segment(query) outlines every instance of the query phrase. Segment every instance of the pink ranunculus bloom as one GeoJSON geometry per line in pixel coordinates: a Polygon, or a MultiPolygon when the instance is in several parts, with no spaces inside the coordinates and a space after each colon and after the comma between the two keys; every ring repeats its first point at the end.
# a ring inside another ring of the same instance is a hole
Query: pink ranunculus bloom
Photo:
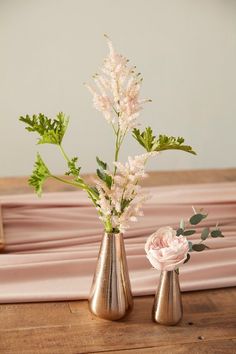
{"type": "Polygon", "coordinates": [[[187,239],[185,236],[176,236],[176,231],[169,227],[163,227],[159,229],[148,238],[145,246],[145,250],[147,254],[148,259],[154,268],[163,271],[171,271],[178,268],[182,265],[187,257],[187,254],[189,250],[189,247],[187,239]]]}

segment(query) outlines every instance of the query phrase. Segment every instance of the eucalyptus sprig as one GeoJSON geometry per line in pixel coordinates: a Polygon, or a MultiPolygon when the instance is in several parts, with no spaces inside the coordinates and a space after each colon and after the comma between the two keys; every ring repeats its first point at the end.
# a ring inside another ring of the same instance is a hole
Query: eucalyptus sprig
{"type": "MultiPolygon", "coordinates": [[[[203,212],[202,208],[199,212],[196,211],[194,207],[193,206],[194,213],[189,219],[187,224],[183,219],[180,222],[179,227],[176,231],[176,236],[190,236],[196,233],[197,231],[194,227],[194,226],[199,224],[204,220],[207,218],[208,214],[203,213],[203,212]],[[186,225],[190,225],[187,228],[186,225]]],[[[207,240],[210,237],[214,238],[219,237],[224,237],[221,230],[218,225],[218,222],[214,228],[204,227],[201,231],[201,237],[200,235],[201,240],[199,242],[195,243],[188,241],[189,247],[189,252],[196,251],[196,252],[200,252],[204,250],[209,248],[203,241],[207,240]]],[[[188,262],[190,258],[190,253],[188,253],[187,258],[184,263],[188,262]]]]}
{"type": "Polygon", "coordinates": [[[141,145],[145,148],[147,152],[158,152],[166,150],[180,150],[196,155],[196,153],[192,148],[191,146],[187,145],[184,144],[185,139],[182,137],[177,137],[162,135],[160,134],[157,138],[153,133],[151,127],[147,127],[143,132],[136,128],[133,129],[133,136],[139,143],[141,145]]]}

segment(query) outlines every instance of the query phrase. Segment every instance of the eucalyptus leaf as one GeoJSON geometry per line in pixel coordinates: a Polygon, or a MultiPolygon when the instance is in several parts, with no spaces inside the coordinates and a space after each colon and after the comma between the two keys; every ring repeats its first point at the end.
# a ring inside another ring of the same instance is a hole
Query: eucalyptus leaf
{"type": "Polygon", "coordinates": [[[210,231],[211,230],[207,227],[208,228],[204,228],[202,231],[201,235],[201,239],[204,240],[208,238],[210,231]]]}
{"type": "Polygon", "coordinates": [[[200,223],[201,221],[207,217],[208,216],[200,213],[196,213],[198,214],[195,214],[191,217],[189,221],[191,225],[196,225],[200,223]]]}
{"type": "Polygon", "coordinates": [[[209,248],[209,247],[202,243],[198,244],[194,244],[192,245],[192,249],[195,251],[200,252],[204,250],[209,248]]]}
{"type": "Polygon", "coordinates": [[[182,228],[179,228],[178,230],[177,228],[176,235],[177,236],[183,235],[184,231],[182,228]]]}
{"type": "Polygon", "coordinates": [[[188,262],[190,259],[190,254],[188,252],[187,257],[184,262],[184,264],[188,262]]]}
{"type": "Polygon", "coordinates": [[[192,230],[188,230],[184,231],[183,235],[185,236],[189,236],[195,234],[196,232],[196,230],[190,229],[192,230]]]}
{"type": "Polygon", "coordinates": [[[189,248],[189,252],[193,251],[192,250],[192,247],[193,245],[191,241],[188,241],[189,248]]]}
{"type": "Polygon", "coordinates": [[[183,229],[184,231],[185,227],[185,223],[184,219],[181,219],[180,221],[180,225],[179,225],[181,229],[183,229]]]}
{"type": "Polygon", "coordinates": [[[221,230],[217,229],[213,230],[211,232],[211,237],[215,238],[218,237],[222,237],[222,235],[221,230]]]}

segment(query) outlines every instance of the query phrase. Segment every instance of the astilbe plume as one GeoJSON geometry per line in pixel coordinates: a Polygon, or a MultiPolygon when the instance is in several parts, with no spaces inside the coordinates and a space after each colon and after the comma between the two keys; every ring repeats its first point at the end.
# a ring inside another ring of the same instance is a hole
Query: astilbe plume
{"type": "Polygon", "coordinates": [[[129,66],[129,60],[116,52],[110,39],[106,35],[109,49],[109,54],[104,60],[100,75],[96,73],[93,77],[96,86],[96,90],[93,86],[86,84],[86,87],[89,89],[93,96],[93,102],[95,107],[98,111],[102,112],[106,120],[113,125],[113,127],[123,135],[134,128],[137,124],[137,119],[144,103],[151,101],[148,99],[140,99],[139,97],[142,80],[141,74],[136,72],[136,66],[129,66]]]}
{"type": "Polygon", "coordinates": [[[97,188],[99,192],[98,209],[100,216],[100,218],[105,224],[109,219],[112,229],[117,229],[123,233],[129,226],[130,221],[136,221],[138,216],[142,216],[142,205],[148,198],[148,194],[143,192],[139,184],[141,180],[147,176],[145,172],[145,165],[148,158],[154,153],[147,153],[133,157],[128,157],[128,161],[124,165],[120,162],[114,162],[115,167],[117,168],[116,173],[113,177],[113,183],[110,189],[104,182],[100,181],[97,184],[97,188]]]}

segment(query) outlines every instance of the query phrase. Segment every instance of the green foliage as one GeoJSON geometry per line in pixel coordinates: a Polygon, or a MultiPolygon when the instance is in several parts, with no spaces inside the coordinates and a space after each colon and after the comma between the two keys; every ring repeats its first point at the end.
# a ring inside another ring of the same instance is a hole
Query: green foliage
{"type": "Polygon", "coordinates": [[[182,228],[178,228],[176,232],[176,236],[178,236],[183,235],[184,231],[184,229],[182,228]]]}
{"type": "Polygon", "coordinates": [[[132,200],[122,199],[121,204],[121,213],[124,211],[127,206],[129,206],[129,205],[131,201],[132,200]]]}
{"type": "Polygon", "coordinates": [[[211,230],[207,227],[208,228],[205,228],[202,230],[201,237],[202,240],[206,240],[208,238],[210,231],[211,230]]]}
{"type": "Polygon", "coordinates": [[[191,241],[188,241],[189,251],[190,253],[192,251],[192,247],[193,245],[191,241]]]}
{"type": "Polygon", "coordinates": [[[133,131],[133,137],[149,152],[154,151],[155,145],[155,137],[151,128],[152,127],[148,127],[141,133],[139,129],[134,128],[133,131]]]}
{"type": "Polygon", "coordinates": [[[187,230],[183,232],[183,234],[184,236],[188,236],[192,235],[196,233],[196,230],[190,229],[191,230],[187,230]]]}
{"type": "Polygon", "coordinates": [[[105,182],[108,188],[110,189],[112,185],[112,181],[113,181],[111,176],[104,172],[105,171],[101,169],[97,169],[96,172],[97,172],[97,176],[104,182],[105,182]]]}
{"type": "Polygon", "coordinates": [[[93,195],[97,197],[96,199],[98,199],[99,195],[99,192],[97,188],[95,187],[97,186],[91,186],[90,189],[93,194],[93,195]]]}
{"type": "Polygon", "coordinates": [[[211,233],[211,237],[215,238],[218,237],[224,237],[224,236],[221,231],[220,229],[214,229],[216,230],[212,230],[211,233]]]}
{"type": "Polygon", "coordinates": [[[30,132],[37,132],[40,136],[39,141],[38,139],[38,144],[51,144],[60,145],[67,129],[69,119],[61,112],[57,114],[56,118],[52,119],[47,117],[41,113],[38,115],[33,115],[31,118],[28,114],[25,117],[21,116],[19,120],[26,124],[26,129],[30,132]]]}
{"type": "Polygon", "coordinates": [[[192,225],[196,225],[200,223],[201,221],[207,217],[208,216],[200,213],[196,213],[198,214],[194,214],[189,220],[190,224],[192,225]]]}
{"type": "Polygon", "coordinates": [[[108,168],[107,163],[104,162],[97,157],[96,158],[97,162],[99,166],[99,168],[95,171],[97,172],[97,176],[106,184],[109,189],[111,188],[113,181],[112,176],[111,176],[106,172],[107,168],[108,168]]]}
{"type": "Polygon", "coordinates": [[[97,157],[96,156],[96,160],[98,164],[103,170],[107,170],[107,163],[104,162],[97,157]]]}
{"type": "Polygon", "coordinates": [[[133,137],[145,148],[147,152],[151,152],[158,151],[156,152],[167,150],[180,150],[196,155],[196,153],[192,148],[191,146],[185,145],[184,144],[185,139],[182,137],[177,137],[162,135],[159,135],[158,139],[153,133],[151,127],[147,127],[142,133],[139,129],[133,129],[133,137]]]}
{"type": "Polygon", "coordinates": [[[197,243],[199,244],[194,244],[192,245],[192,249],[195,251],[200,252],[206,249],[209,249],[209,247],[202,243],[197,243]]]}
{"type": "Polygon", "coordinates": [[[75,180],[79,178],[80,181],[82,179],[79,176],[81,168],[80,166],[77,166],[78,157],[75,157],[73,158],[72,159],[68,161],[68,165],[69,169],[65,174],[69,176],[70,175],[72,175],[75,179],[75,180]]]}
{"type": "Polygon", "coordinates": [[[180,228],[184,230],[185,228],[185,223],[184,219],[181,219],[179,225],[180,228]]]}
{"type": "Polygon", "coordinates": [[[28,114],[24,117],[20,117],[20,121],[26,124],[26,129],[30,132],[37,132],[40,136],[38,144],[53,144],[59,147],[61,152],[67,163],[69,170],[65,174],[69,176],[73,176],[73,181],[60,178],[50,174],[50,173],[39,154],[37,155],[37,159],[35,165],[35,169],[32,175],[29,180],[30,185],[34,187],[36,192],[41,196],[42,190],[42,186],[46,178],[50,176],[64,183],[66,183],[82,189],[87,192],[89,197],[93,202],[96,207],[99,194],[96,188],[91,187],[80,177],[80,173],[81,167],[77,165],[78,158],[76,157],[70,159],[66,154],[62,146],[62,141],[68,126],[69,119],[62,113],[57,114],[56,119],[50,119],[41,113],[38,115],[33,115],[31,118],[28,114]]]}
{"type": "Polygon", "coordinates": [[[29,185],[33,186],[35,190],[35,192],[39,195],[37,196],[41,196],[42,192],[42,188],[43,184],[47,178],[51,176],[51,174],[49,170],[42,159],[39,153],[38,152],[36,159],[34,167],[35,167],[31,176],[29,179],[29,185]]]}
{"type": "MultiPolygon", "coordinates": [[[[200,252],[210,248],[202,242],[208,238],[210,236],[214,238],[219,237],[224,237],[224,236],[221,231],[218,227],[218,222],[216,226],[211,232],[210,227],[206,227],[202,229],[201,234],[201,238],[200,242],[192,244],[194,243],[190,241],[188,241],[189,250],[188,251],[187,257],[184,263],[187,263],[190,259],[190,253],[194,251],[199,252],[200,252]]],[[[180,236],[181,235],[186,236],[190,236],[196,233],[198,230],[192,228],[190,229],[186,229],[185,224],[186,226],[185,222],[182,218],[179,225],[179,227],[176,231],[176,236],[180,236]]],[[[195,213],[194,215],[190,217],[189,222],[190,225],[197,225],[202,221],[207,218],[207,214],[203,213],[203,209],[200,209],[200,211],[195,213]]],[[[193,206],[193,210],[195,211],[195,209],[193,206]]]]}
{"type": "Polygon", "coordinates": [[[190,254],[188,252],[187,257],[184,262],[184,264],[188,262],[190,259],[190,254]]]}

